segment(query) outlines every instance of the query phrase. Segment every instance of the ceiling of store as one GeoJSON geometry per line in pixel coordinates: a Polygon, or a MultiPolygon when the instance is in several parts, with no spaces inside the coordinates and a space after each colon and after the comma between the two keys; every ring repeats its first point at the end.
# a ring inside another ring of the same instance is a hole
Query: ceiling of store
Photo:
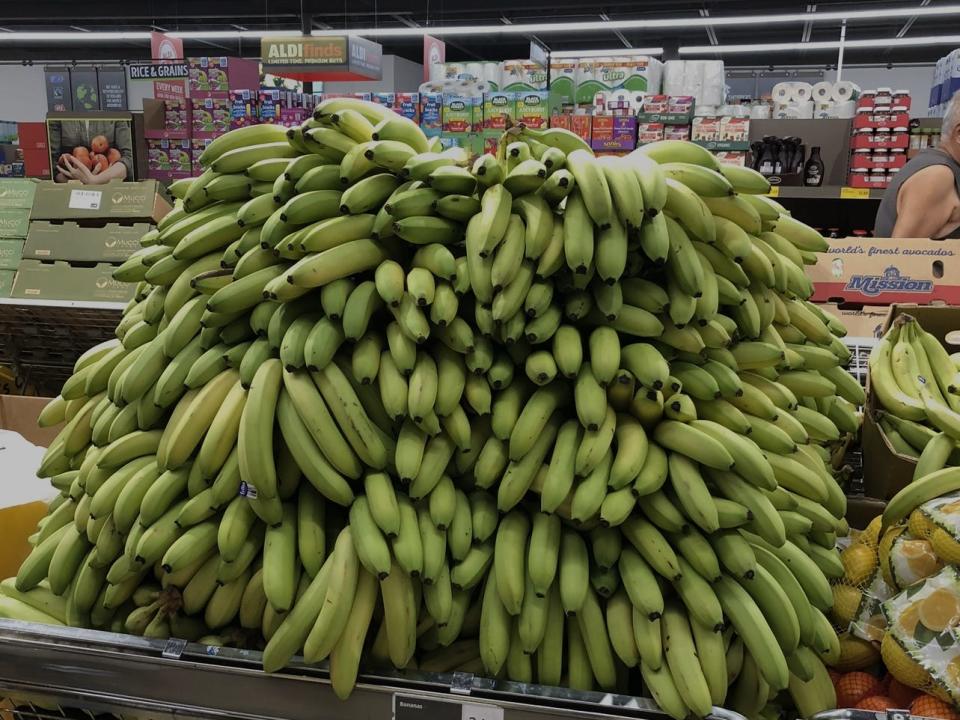
{"type": "MultiPolygon", "coordinates": [[[[879,8],[908,8],[951,4],[945,0],[906,0],[899,2],[761,2],[738,0],[639,2],[632,0],[603,0],[591,4],[576,0],[347,0],[341,3],[323,0],[101,0],[82,4],[73,0],[3,1],[0,5],[0,32],[9,31],[281,30],[386,27],[424,27],[442,25],[489,25],[610,20],[613,25],[611,31],[551,33],[536,38],[553,50],[608,49],[661,46],[669,52],[679,46],[761,43],[792,43],[797,48],[788,52],[723,55],[728,65],[772,65],[823,64],[836,62],[836,49],[805,50],[804,41],[838,41],[840,21],[752,26],[699,27],[661,30],[615,30],[616,21],[661,18],[689,18],[786,13],[825,12],[879,8]]],[[[146,42],[101,41],[96,43],[4,42],[0,36],[0,60],[136,59],[149,56],[146,42]]],[[[847,39],[879,39],[960,34],[959,15],[922,18],[861,19],[848,23],[847,39]]],[[[447,60],[499,59],[528,57],[530,36],[518,34],[447,37],[447,60]]],[[[846,63],[931,62],[960,45],[847,49],[846,63]]],[[[188,53],[258,55],[259,40],[186,41],[188,53]]],[[[420,37],[382,38],[384,51],[419,61],[423,55],[420,37]]]]}

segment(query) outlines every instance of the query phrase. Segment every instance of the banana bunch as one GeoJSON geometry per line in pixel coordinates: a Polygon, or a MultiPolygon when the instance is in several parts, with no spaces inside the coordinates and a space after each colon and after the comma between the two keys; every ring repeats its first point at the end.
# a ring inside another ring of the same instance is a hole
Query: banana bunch
{"type": "Polygon", "coordinates": [[[723,705],[755,718],[773,713],[770,699],[783,689],[805,713],[833,707],[827,670],[840,653],[827,616],[833,601],[829,579],[844,573],[834,540],[846,532],[844,496],[829,464],[831,444],[858,429],[862,389],[842,368],[849,358],[840,323],[808,301],[812,290],[803,270],[826,243],[766,196],[767,182],[751,170],[723,165],[698,145],[667,140],[619,158],[596,158],[579,137],[563,130],[511,129],[493,153],[470,162],[460,149],[436,149],[416,125],[377,105],[339,97],[328,100],[298,129],[254,126],[233,131],[207,146],[200,177],[172,186],[179,202],[115,275],[138,286],[112,341],[85,353],[40,422],[64,425],[38,469],[61,492],[32,538],[34,549],[9,586],[17,603],[69,624],[263,649],[264,669],[276,672],[298,653],[311,663],[327,660],[336,694],[348,696],[361,669],[394,668],[468,672],[550,685],[648,692],[671,717],[704,716],[723,705]]]}

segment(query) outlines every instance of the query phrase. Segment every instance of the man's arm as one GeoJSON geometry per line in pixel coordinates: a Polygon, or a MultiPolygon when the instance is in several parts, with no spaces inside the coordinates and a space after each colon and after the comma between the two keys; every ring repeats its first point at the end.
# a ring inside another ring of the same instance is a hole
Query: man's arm
{"type": "Polygon", "coordinates": [[[891,235],[895,238],[925,238],[934,237],[947,225],[954,210],[960,201],[955,190],[953,174],[947,166],[937,165],[925,168],[909,179],[900,189],[897,200],[897,221],[891,235]]]}

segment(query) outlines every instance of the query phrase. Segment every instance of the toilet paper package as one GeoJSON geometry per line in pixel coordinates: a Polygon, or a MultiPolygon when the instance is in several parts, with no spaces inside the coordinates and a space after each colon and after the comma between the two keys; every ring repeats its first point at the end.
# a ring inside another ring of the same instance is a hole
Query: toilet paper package
{"type": "Polygon", "coordinates": [[[809,83],[803,82],[797,82],[793,84],[791,95],[791,99],[795,102],[805,102],[812,99],[812,87],[809,83]]]}
{"type": "Polygon", "coordinates": [[[684,78],[684,69],[685,61],[679,60],[669,60],[664,63],[663,72],[663,94],[668,95],[680,95],[685,94],[683,86],[684,78]]]}
{"type": "Polygon", "coordinates": [[[483,80],[483,63],[479,62],[469,62],[464,64],[464,71],[461,76],[464,79],[471,79],[481,81],[483,80]]]}
{"type": "Polygon", "coordinates": [[[482,71],[483,75],[483,79],[490,87],[491,91],[499,90],[501,84],[500,63],[496,62],[484,62],[482,71]]]}
{"type": "Polygon", "coordinates": [[[723,61],[704,61],[702,66],[701,91],[697,99],[698,104],[702,103],[708,105],[722,105],[725,100],[726,93],[725,80],[725,67],[723,61]]]}
{"type": "Polygon", "coordinates": [[[814,103],[814,119],[828,119],[836,117],[836,104],[831,100],[826,101],[818,101],[814,103]]]}
{"type": "Polygon", "coordinates": [[[811,99],[813,99],[815,103],[833,103],[833,84],[827,81],[822,81],[812,85],[811,99]]]}
{"type": "Polygon", "coordinates": [[[797,102],[778,103],[774,104],[773,119],[812,119],[814,114],[814,102],[809,101],[797,102]]]}
{"type": "Polygon", "coordinates": [[[833,84],[833,88],[832,97],[834,101],[838,103],[850,101],[855,101],[860,96],[860,88],[855,83],[848,81],[840,81],[833,84]]]}
{"type": "Polygon", "coordinates": [[[835,113],[834,117],[844,119],[849,119],[853,118],[856,112],[856,100],[849,100],[844,102],[835,103],[834,109],[835,113]]]}
{"type": "Polygon", "coordinates": [[[793,98],[793,89],[794,83],[790,82],[781,82],[774,85],[771,92],[771,97],[774,103],[784,105],[790,102],[793,98]]]}
{"type": "Polygon", "coordinates": [[[432,63],[430,67],[429,82],[434,83],[438,83],[445,79],[445,63],[440,62],[438,63],[432,63]]]}

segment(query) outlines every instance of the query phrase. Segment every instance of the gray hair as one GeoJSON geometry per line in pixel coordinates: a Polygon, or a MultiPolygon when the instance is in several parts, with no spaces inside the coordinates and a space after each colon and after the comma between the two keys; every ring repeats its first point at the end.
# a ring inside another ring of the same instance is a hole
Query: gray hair
{"type": "Polygon", "coordinates": [[[946,108],[942,122],[941,135],[941,141],[944,142],[948,140],[953,133],[960,122],[960,90],[953,94],[953,95],[946,108]]]}

